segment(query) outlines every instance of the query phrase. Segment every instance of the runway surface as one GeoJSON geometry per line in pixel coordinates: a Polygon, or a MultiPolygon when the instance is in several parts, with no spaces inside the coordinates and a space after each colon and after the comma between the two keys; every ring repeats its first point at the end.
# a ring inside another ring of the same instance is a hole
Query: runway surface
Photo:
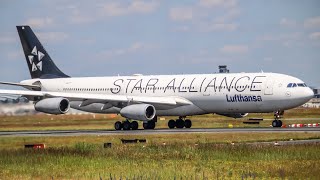
{"type": "Polygon", "coordinates": [[[320,133],[320,128],[213,128],[209,129],[197,128],[193,128],[189,129],[166,129],[144,130],[119,131],[111,130],[55,130],[33,131],[0,131],[0,137],[4,137],[31,136],[77,136],[91,135],[93,136],[106,135],[145,135],[166,134],[173,134],[196,133],[232,133],[234,132],[249,133],[253,132],[258,133],[268,133],[295,132],[299,133],[303,132],[307,132],[320,133]]]}

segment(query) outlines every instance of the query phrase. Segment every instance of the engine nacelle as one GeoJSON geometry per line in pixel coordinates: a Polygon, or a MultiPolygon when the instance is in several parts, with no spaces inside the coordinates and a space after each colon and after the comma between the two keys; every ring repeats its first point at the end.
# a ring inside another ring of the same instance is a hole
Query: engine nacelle
{"type": "Polygon", "coordinates": [[[247,116],[249,114],[247,113],[216,113],[216,114],[229,117],[236,118],[242,118],[247,116]]]}
{"type": "Polygon", "coordinates": [[[126,118],[136,120],[148,121],[152,120],[155,117],[156,111],[154,106],[149,104],[135,104],[124,107],[120,111],[121,116],[122,116],[126,118]]]}
{"type": "Polygon", "coordinates": [[[35,110],[37,111],[46,113],[51,114],[64,114],[68,112],[70,108],[70,104],[68,99],[64,98],[49,98],[38,101],[35,105],[35,110]]]}

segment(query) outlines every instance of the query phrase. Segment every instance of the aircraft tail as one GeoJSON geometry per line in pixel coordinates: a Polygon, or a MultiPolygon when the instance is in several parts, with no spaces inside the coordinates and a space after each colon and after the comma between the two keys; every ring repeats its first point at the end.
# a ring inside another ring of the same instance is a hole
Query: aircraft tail
{"type": "Polygon", "coordinates": [[[69,77],[69,76],[63,73],[55,64],[50,57],[32,30],[29,26],[17,26],[17,30],[19,35],[26,59],[31,77],[33,78],[31,79],[38,78],[44,79],[57,78],[64,78],[69,77]]]}

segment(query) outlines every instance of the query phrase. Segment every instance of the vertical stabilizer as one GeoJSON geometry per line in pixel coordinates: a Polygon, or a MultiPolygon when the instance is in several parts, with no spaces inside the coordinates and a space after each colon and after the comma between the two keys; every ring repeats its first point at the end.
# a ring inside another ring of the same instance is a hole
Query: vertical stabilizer
{"type": "Polygon", "coordinates": [[[31,77],[33,78],[31,79],[38,78],[48,79],[51,78],[64,78],[69,77],[69,76],[63,73],[54,63],[32,30],[29,26],[17,26],[17,28],[26,59],[31,77]]]}

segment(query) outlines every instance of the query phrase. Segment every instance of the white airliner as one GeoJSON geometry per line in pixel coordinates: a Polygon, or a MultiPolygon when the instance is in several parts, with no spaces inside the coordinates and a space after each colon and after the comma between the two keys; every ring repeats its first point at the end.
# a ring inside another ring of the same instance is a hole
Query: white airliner
{"type": "MultiPolygon", "coordinates": [[[[137,120],[143,121],[143,129],[154,129],[157,121],[157,116],[178,116],[178,120],[171,120],[167,123],[169,128],[190,128],[192,124],[191,120],[185,118],[189,116],[213,113],[236,118],[244,117],[249,113],[256,113],[279,112],[299,106],[310,100],[314,95],[313,91],[300,79],[288,75],[273,73],[241,73],[174,75],[153,75],[147,76],[139,75],[127,76],[71,78],[58,69],[29,26],[17,26],[18,31],[32,79],[22,81],[18,83],[1,82],[1,84],[20,86],[29,90],[0,90],[0,94],[9,94],[20,95],[34,101],[36,111],[52,114],[64,114],[71,108],[94,113],[116,113],[121,115],[127,120],[115,122],[115,130],[137,130],[138,126],[137,120]]],[[[280,127],[283,123],[276,117],[272,124],[275,127],[280,127]]]]}

